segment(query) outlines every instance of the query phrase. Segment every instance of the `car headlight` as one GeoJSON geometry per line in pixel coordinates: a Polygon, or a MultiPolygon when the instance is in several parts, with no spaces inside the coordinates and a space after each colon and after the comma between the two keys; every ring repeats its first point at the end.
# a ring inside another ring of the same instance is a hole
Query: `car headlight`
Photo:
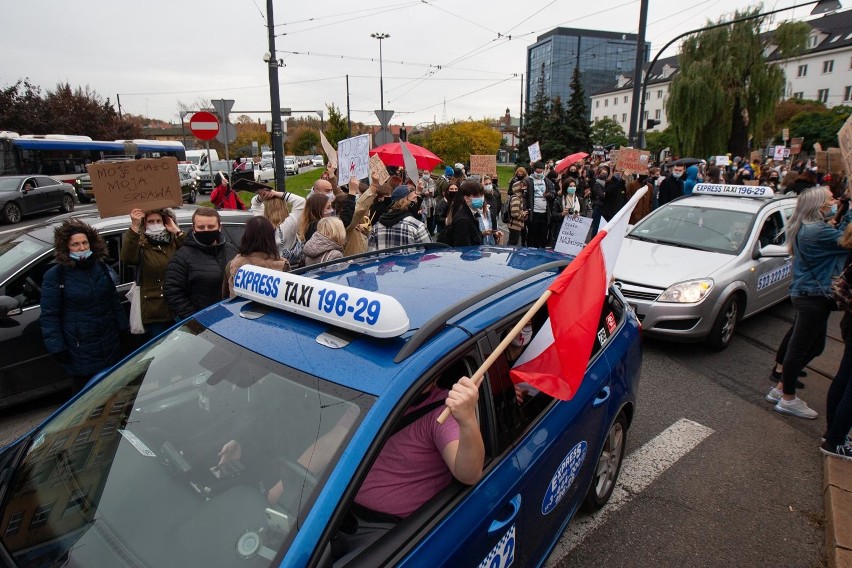
{"type": "Polygon", "coordinates": [[[705,298],[712,288],[714,282],[710,279],[701,279],[674,284],[665,290],[657,299],[658,302],[685,303],[695,303],[699,302],[705,298]]]}

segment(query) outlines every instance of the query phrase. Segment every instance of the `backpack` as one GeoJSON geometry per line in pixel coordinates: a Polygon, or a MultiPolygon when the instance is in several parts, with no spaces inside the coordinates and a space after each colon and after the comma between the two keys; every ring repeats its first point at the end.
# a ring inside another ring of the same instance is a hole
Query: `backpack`
{"type": "Polygon", "coordinates": [[[452,222],[443,228],[439,233],[436,238],[436,242],[452,247],[454,244],[452,222]]]}
{"type": "Polygon", "coordinates": [[[508,225],[510,221],[510,215],[512,199],[516,196],[512,195],[508,199],[506,204],[503,206],[500,214],[501,216],[500,218],[503,223],[508,225]]]}

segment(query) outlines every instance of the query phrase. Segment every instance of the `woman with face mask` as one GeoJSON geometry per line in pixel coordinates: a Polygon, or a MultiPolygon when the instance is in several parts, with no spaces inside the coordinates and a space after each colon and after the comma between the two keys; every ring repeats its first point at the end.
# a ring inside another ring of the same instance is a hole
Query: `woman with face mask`
{"type": "Polygon", "coordinates": [[[104,261],[107,255],[107,245],[94,228],[78,220],[71,219],[63,222],[54,232],[54,247],[56,264],[45,273],[41,288],[41,328],[47,350],[60,362],[71,380],[74,394],[82,389],[91,377],[119,360],[122,355],[119,332],[129,330],[128,320],[116,288],[115,276],[104,261]]]}
{"type": "Polygon", "coordinates": [[[502,241],[502,232],[494,229],[490,222],[489,213],[485,207],[485,193],[481,184],[474,180],[467,180],[461,184],[454,206],[452,218],[452,245],[456,247],[467,246],[475,246],[483,244],[492,244],[502,241]]]}
{"type": "Polygon", "coordinates": [[[131,211],[131,225],[124,235],[120,256],[122,262],[136,266],[136,282],[140,286],[142,298],[141,303],[142,321],[145,327],[146,338],[153,338],[169,328],[175,321],[166,304],[163,291],[163,281],[168,263],[183,243],[186,235],[177,227],[175,214],[169,208],[144,212],[138,208],[131,211]]]}

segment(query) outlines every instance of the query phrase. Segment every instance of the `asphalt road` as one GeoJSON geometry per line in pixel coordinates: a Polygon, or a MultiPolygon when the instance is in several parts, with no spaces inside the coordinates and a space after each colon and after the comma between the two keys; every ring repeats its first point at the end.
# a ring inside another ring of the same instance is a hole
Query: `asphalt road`
{"type": "MultiPolygon", "coordinates": [[[[829,378],[811,369],[801,396],[822,415],[814,422],[777,415],[763,398],[770,385],[768,378],[774,348],[789,325],[792,313],[788,302],[743,323],[733,344],[721,354],[697,345],[682,345],[646,340],[637,414],[628,435],[627,457],[613,507],[604,508],[601,518],[578,514],[550,557],[549,566],[620,567],[815,567],[824,565],[823,497],[821,493],[822,461],[817,447],[825,423],[822,414],[829,378]],[[684,435],[683,427],[697,436],[684,435]]],[[[0,445],[23,433],[61,404],[60,397],[28,405],[0,418],[0,445]]],[[[835,345],[821,360],[825,372],[838,362],[835,345]]]]}

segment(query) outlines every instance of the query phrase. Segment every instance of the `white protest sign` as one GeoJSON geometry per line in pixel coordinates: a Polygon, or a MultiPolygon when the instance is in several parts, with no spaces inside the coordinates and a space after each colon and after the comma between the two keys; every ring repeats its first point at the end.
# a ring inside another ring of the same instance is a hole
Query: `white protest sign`
{"type": "Polygon", "coordinates": [[[364,134],[340,141],[338,144],[337,159],[338,157],[338,179],[341,184],[349,183],[352,178],[361,179],[369,177],[370,173],[369,142],[369,134],[364,134]]]}
{"type": "Polygon", "coordinates": [[[774,148],[774,155],[773,159],[776,161],[782,161],[784,158],[785,146],[781,145],[776,145],[774,148]]]}
{"type": "Polygon", "coordinates": [[[528,150],[531,162],[536,162],[542,159],[540,147],[540,142],[536,142],[529,146],[528,150]]]}
{"type": "Polygon", "coordinates": [[[337,152],[325,136],[321,130],[320,132],[321,144],[325,152],[327,157],[330,164],[336,166],[338,162],[337,157],[337,152]]]}
{"type": "Polygon", "coordinates": [[[554,249],[557,252],[577,256],[580,252],[586,243],[586,239],[591,227],[592,219],[580,216],[575,218],[569,215],[564,218],[554,249]]]}
{"type": "Polygon", "coordinates": [[[715,165],[720,166],[729,166],[731,162],[730,157],[726,155],[724,156],[716,156],[715,159],[715,165]]]}

